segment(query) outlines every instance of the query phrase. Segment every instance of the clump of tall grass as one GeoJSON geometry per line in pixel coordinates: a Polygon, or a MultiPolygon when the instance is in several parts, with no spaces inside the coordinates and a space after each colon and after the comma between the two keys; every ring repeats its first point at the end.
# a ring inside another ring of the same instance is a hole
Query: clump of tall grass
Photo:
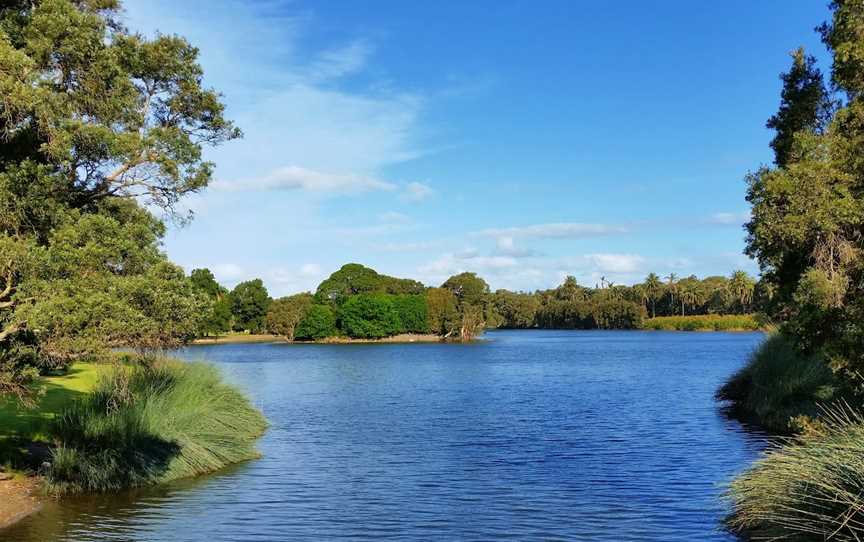
{"type": "Polygon", "coordinates": [[[223,382],[219,373],[214,367],[204,364],[161,360],[151,365],[119,366],[101,379],[94,391],[61,416],[54,429],[59,443],[53,452],[52,464],[48,474],[49,489],[58,493],[105,491],[140,486],[212,472],[231,464],[256,457],[255,441],[266,428],[266,420],[241,392],[223,382]]]}
{"type": "Polygon", "coordinates": [[[771,336],[754,352],[748,364],[732,376],[716,393],[716,399],[729,402],[729,411],[737,417],[756,424],[774,433],[788,434],[799,430],[801,421],[820,415],[819,405],[837,399],[840,389],[835,375],[820,356],[802,356],[784,336],[778,333],[771,336]]]}
{"type": "Polygon", "coordinates": [[[728,527],[733,531],[758,539],[855,541],[864,540],[864,416],[844,406],[826,412],[814,429],[780,447],[770,451],[752,467],[733,482],[728,490],[733,512],[727,520],[728,527]]]}
{"type": "Polygon", "coordinates": [[[668,316],[651,318],[644,321],[642,325],[642,329],[662,331],[755,331],[765,328],[764,324],[753,314],[733,315],[724,315],[710,314],[708,315],[668,316]]]}

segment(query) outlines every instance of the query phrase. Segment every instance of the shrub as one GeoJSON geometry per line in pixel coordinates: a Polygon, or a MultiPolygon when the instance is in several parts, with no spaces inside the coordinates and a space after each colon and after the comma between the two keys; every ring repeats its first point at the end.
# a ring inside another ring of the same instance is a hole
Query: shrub
{"type": "Polygon", "coordinates": [[[758,320],[754,314],[732,315],[726,315],[710,314],[708,315],[674,316],[658,317],[648,319],[643,322],[641,328],[651,330],[682,331],[755,331],[765,328],[764,324],[758,320]]]}
{"type": "Polygon", "coordinates": [[[48,474],[49,489],[58,493],[105,491],[140,486],[212,472],[230,464],[256,457],[254,442],[266,429],[266,420],[238,390],[224,383],[215,367],[204,364],[159,360],[152,366],[120,366],[101,379],[94,391],[61,416],[54,430],[60,444],[53,452],[52,466],[48,474]]]}
{"type": "Polygon", "coordinates": [[[341,328],[349,337],[358,338],[380,338],[398,334],[403,328],[391,296],[379,294],[360,294],[348,298],[340,309],[340,316],[341,328]]]}
{"type": "Polygon", "coordinates": [[[752,467],[733,482],[728,491],[733,511],[727,521],[730,530],[761,539],[856,541],[864,539],[864,417],[845,408],[826,413],[818,427],[797,439],[770,451],[752,467]]]}
{"type": "Polygon", "coordinates": [[[429,320],[429,312],[427,302],[425,296],[421,295],[396,295],[391,297],[394,308],[401,324],[400,332],[411,333],[430,333],[429,320]]]}
{"type": "Polygon", "coordinates": [[[737,417],[757,424],[771,431],[779,433],[790,433],[796,429],[796,420],[802,416],[813,417],[819,414],[819,403],[836,399],[838,394],[838,383],[833,373],[820,356],[805,357],[799,354],[788,339],[778,333],[770,337],[755,351],[747,365],[732,376],[717,392],[717,399],[730,402],[730,412],[737,417]]]}
{"type": "Polygon", "coordinates": [[[591,314],[593,321],[593,327],[600,329],[637,329],[641,327],[645,314],[645,308],[639,304],[623,300],[611,300],[603,300],[595,304],[591,309],[591,314]]]}
{"type": "Polygon", "coordinates": [[[294,338],[298,340],[316,340],[337,335],[338,331],[336,327],[336,317],[335,313],[331,307],[327,305],[315,305],[310,306],[305,316],[297,325],[294,332],[294,338]]]}

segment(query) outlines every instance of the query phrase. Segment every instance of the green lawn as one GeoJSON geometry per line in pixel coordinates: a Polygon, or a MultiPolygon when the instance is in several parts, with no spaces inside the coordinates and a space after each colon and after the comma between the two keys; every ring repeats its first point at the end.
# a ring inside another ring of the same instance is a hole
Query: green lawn
{"type": "Polygon", "coordinates": [[[29,442],[50,440],[49,431],[51,421],[57,416],[77,398],[83,395],[95,385],[99,371],[99,365],[90,363],[76,363],[66,375],[46,377],[39,384],[45,388],[45,394],[37,399],[38,403],[34,408],[23,407],[13,398],[0,398],[0,465],[14,465],[18,463],[29,442]]]}

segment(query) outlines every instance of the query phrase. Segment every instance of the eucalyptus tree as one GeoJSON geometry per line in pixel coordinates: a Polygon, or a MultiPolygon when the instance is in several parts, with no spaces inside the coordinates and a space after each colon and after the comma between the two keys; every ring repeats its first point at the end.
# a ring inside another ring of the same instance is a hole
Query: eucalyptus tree
{"type": "Polygon", "coordinates": [[[219,93],[204,86],[197,50],[181,37],[159,35],[151,39],[128,31],[119,23],[120,3],[115,0],[21,0],[2,3],[0,13],[0,199],[0,390],[24,392],[29,368],[59,363],[117,345],[154,349],[188,339],[205,302],[180,269],[167,262],[158,247],[165,228],[140,205],[179,221],[190,218],[179,206],[182,196],[204,189],[212,177],[213,164],[203,159],[203,149],[240,136],[240,132],[225,116],[219,93]]]}

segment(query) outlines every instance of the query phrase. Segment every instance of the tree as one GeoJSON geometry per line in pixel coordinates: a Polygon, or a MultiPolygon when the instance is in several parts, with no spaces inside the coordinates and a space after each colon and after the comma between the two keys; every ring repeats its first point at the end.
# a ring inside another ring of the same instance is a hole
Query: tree
{"type": "Polygon", "coordinates": [[[644,284],[645,292],[651,302],[652,312],[652,317],[656,317],[656,301],[662,297],[664,292],[664,286],[660,279],[656,274],[652,272],[646,278],[644,284]]]}
{"type": "Polygon", "coordinates": [[[270,304],[265,317],[265,323],[266,329],[269,333],[282,336],[289,340],[294,340],[295,330],[298,325],[305,317],[312,305],[314,301],[312,294],[308,293],[302,293],[291,296],[279,298],[275,300],[270,304]]]}
{"type": "Polygon", "coordinates": [[[336,325],[336,315],[333,309],[329,305],[313,304],[309,309],[304,317],[298,324],[295,329],[294,338],[298,340],[318,340],[337,335],[338,331],[336,325]]]}
{"type": "Polygon", "coordinates": [[[490,293],[488,284],[474,273],[465,272],[448,278],[441,287],[452,292],[456,299],[461,321],[459,328],[459,337],[464,341],[470,341],[485,328],[487,320],[487,305],[490,293]]]}
{"type": "Polygon", "coordinates": [[[365,293],[409,294],[423,294],[424,288],[421,283],[408,279],[401,279],[379,274],[374,270],[357,263],[350,263],[343,266],[320,284],[315,294],[316,302],[338,305],[345,301],[350,296],[365,293]]]}
{"type": "Polygon", "coordinates": [[[194,336],[207,303],[178,268],[170,264],[158,248],[165,226],[141,207],[140,202],[182,221],[176,206],[184,195],[204,188],[210,180],[213,165],[202,159],[203,149],[241,135],[226,117],[217,92],[204,88],[196,50],[178,36],[158,36],[152,40],[128,32],[118,22],[119,2],[108,0],[44,0],[37,2],[5,2],[0,13],[0,222],[0,391],[26,392],[28,379],[38,371],[82,357],[97,355],[112,347],[159,348],[174,346],[194,336]]]}
{"type": "Polygon", "coordinates": [[[201,335],[217,334],[226,332],[231,329],[231,301],[228,296],[228,291],[216,281],[214,276],[210,270],[206,269],[194,269],[190,274],[190,280],[197,291],[208,298],[210,302],[210,308],[202,318],[201,335]]]}
{"type": "Polygon", "coordinates": [[[342,329],[349,337],[375,339],[391,336],[399,333],[402,329],[402,323],[391,296],[383,294],[360,294],[348,298],[339,309],[339,319],[342,329]]]}
{"type": "Polygon", "coordinates": [[[391,296],[394,308],[401,323],[401,332],[426,334],[430,332],[429,319],[429,308],[425,296],[413,294],[391,296]]]}
{"type": "Polygon", "coordinates": [[[271,301],[268,293],[260,278],[239,283],[230,293],[235,330],[240,331],[244,330],[253,333],[261,333],[265,328],[264,319],[271,301]]]}
{"type": "Polygon", "coordinates": [[[775,154],[775,164],[781,168],[793,159],[793,146],[795,135],[803,131],[815,133],[821,132],[830,117],[832,104],[825,86],[821,71],[815,65],[816,59],[806,54],[802,46],[791,54],[793,61],[790,70],[780,75],[783,84],[780,109],[766,123],[767,128],[775,130],[775,135],[770,144],[775,154]]]}
{"type": "Polygon", "coordinates": [[[728,283],[728,289],[732,302],[735,306],[734,311],[739,311],[742,313],[750,312],[751,303],[753,299],[754,290],[756,282],[745,272],[740,270],[735,270],[732,274],[728,283]]]}
{"type": "Polygon", "coordinates": [[[458,332],[459,322],[459,312],[456,297],[451,291],[444,288],[431,288],[426,291],[425,297],[428,313],[428,327],[432,333],[437,334],[442,337],[447,338],[458,332]]]}

